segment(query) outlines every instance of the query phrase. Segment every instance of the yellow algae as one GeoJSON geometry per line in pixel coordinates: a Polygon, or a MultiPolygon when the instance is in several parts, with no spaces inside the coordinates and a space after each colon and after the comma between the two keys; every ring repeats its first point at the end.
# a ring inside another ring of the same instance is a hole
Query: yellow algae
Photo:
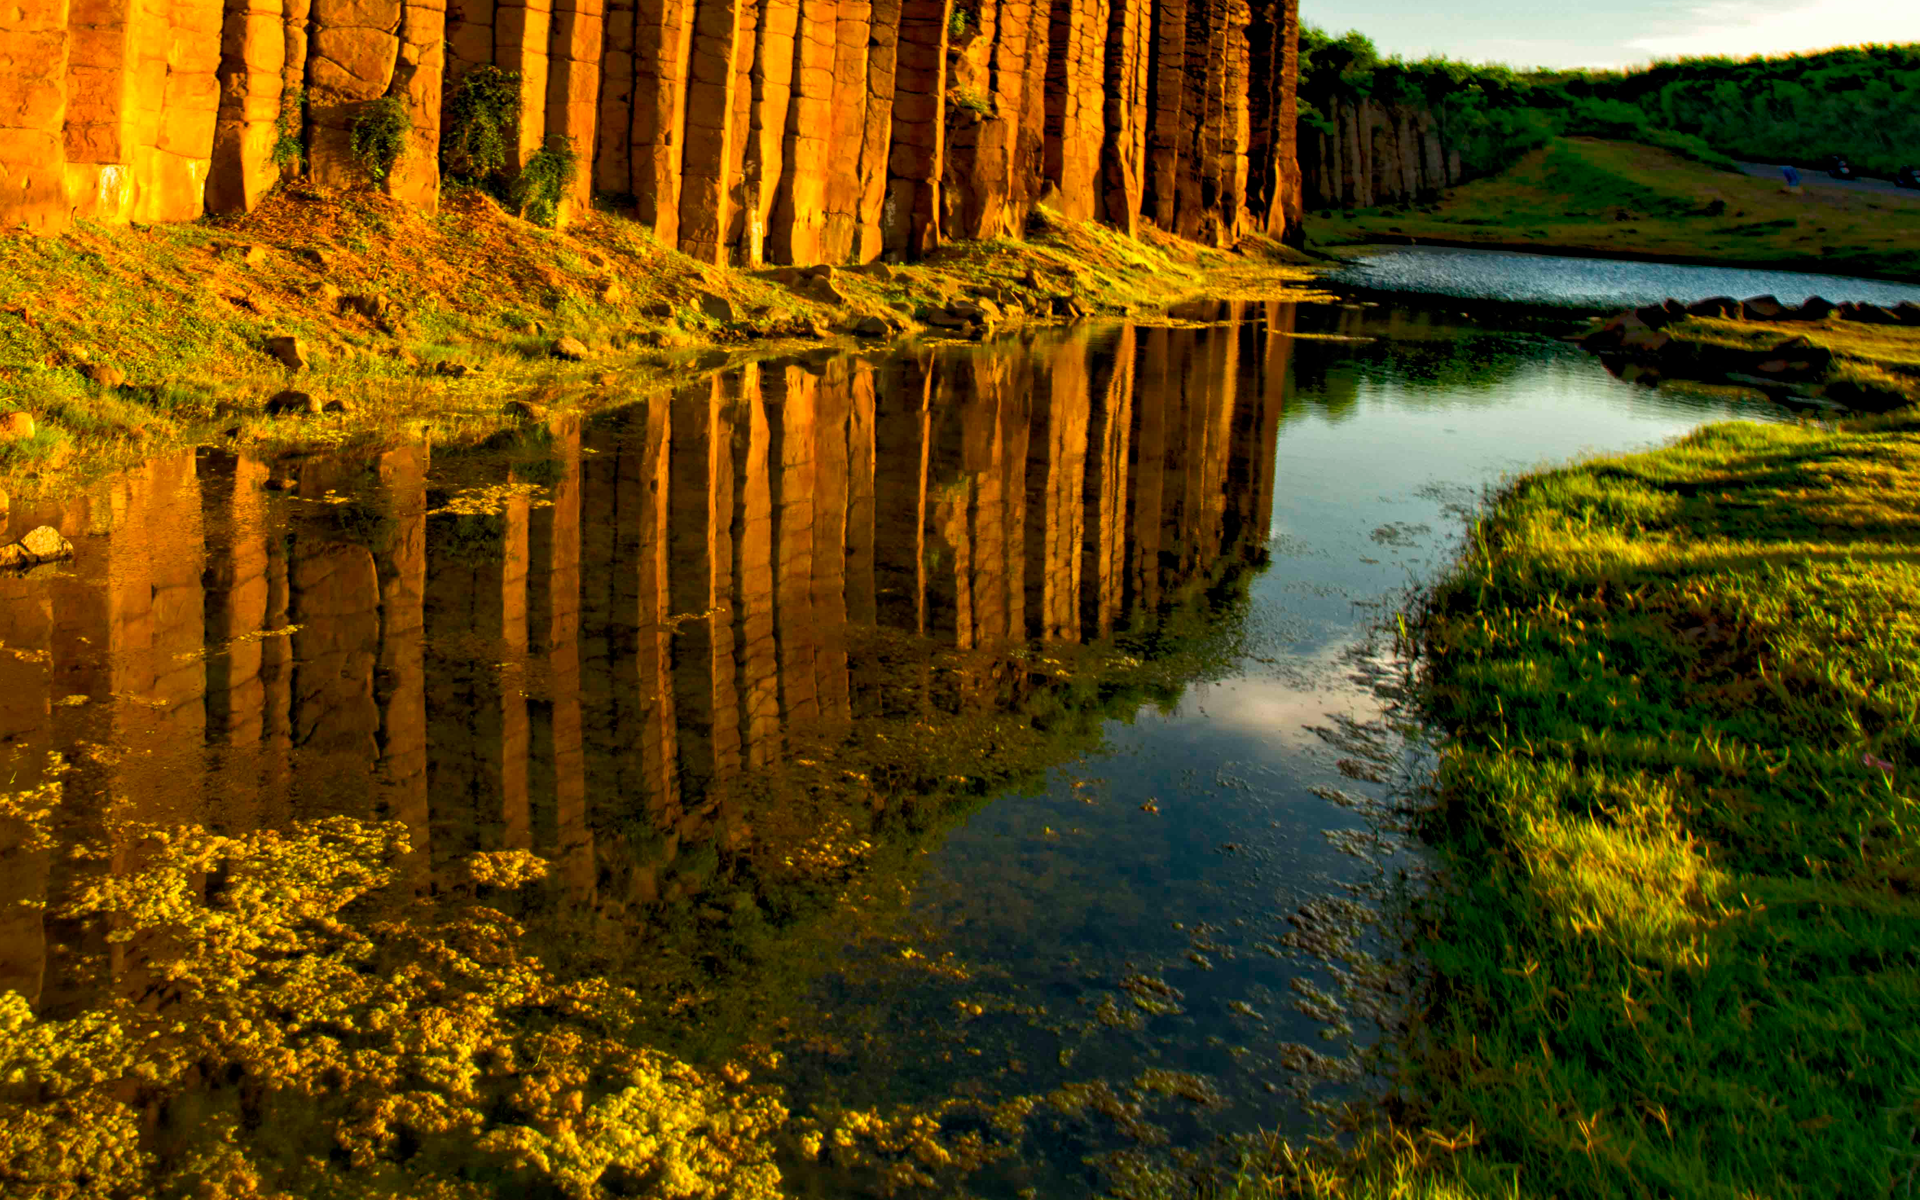
{"type": "Polygon", "coordinates": [[[524,850],[481,852],[470,855],[466,861],[468,877],[476,884],[510,889],[545,878],[549,874],[550,864],[543,858],[524,850]]]}
{"type": "MultiPolygon", "coordinates": [[[[38,1020],[18,995],[0,995],[0,1194],[34,1200],[107,1194],[310,1195],[473,1197],[536,1187],[585,1198],[604,1180],[646,1180],[654,1195],[772,1197],[779,1189],[771,1152],[788,1115],[771,1089],[749,1086],[745,1070],[707,1073],[640,1045],[632,1034],[647,1006],[634,992],[599,981],[559,984],[523,948],[520,928],[498,910],[475,904],[440,922],[410,910],[407,923],[377,919],[389,863],[407,849],[404,827],[337,817],[239,836],[110,822],[114,843],[139,853],[142,868],[86,887],[64,916],[106,918],[115,940],[136,945],[148,963],[143,983],[73,1020],[38,1020]],[[146,1113],[165,1116],[163,1140],[146,1113]]],[[[540,859],[508,853],[468,860],[472,873],[508,883],[539,877],[540,859]]]]}

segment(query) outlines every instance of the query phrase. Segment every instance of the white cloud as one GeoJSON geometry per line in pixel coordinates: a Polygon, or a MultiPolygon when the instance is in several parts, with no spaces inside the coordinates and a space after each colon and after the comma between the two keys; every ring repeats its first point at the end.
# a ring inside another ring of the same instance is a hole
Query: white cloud
{"type": "Polygon", "coordinates": [[[1716,0],[1695,6],[1679,21],[1684,31],[1629,40],[1626,44],[1655,58],[1702,56],[1739,57],[1807,51],[1867,42],[1894,43],[1920,41],[1920,5],[1892,0],[1818,0],[1772,11],[1755,11],[1753,4],[1731,0],[1716,0]]]}

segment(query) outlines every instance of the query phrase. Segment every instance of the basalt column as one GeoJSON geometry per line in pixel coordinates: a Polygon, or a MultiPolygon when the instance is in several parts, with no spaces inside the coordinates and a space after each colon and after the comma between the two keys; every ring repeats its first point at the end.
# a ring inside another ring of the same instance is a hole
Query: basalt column
{"type": "Polygon", "coordinates": [[[242,212],[253,208],[280,177],[274,155],[287,55],[286,19],[281,0],[226,0],[218,75],[220,95],[205,202],[209,212],[242,212]]]}
{"type": "Polygon", "coordinates": [[[1114,0],[1108,7],[1102,156],[1098,217],[1130,236],[1137,236],[1143,199],[1148,111],[1148,85],[1154,5],[1158,0],[1114,0]]]}
{"type": "Polygon", "coordinates": [[[882,215],[882,242],[890,255],[918,258],[931,252],[941,241],[941,183],[944,170],[946,108],[946,55],[953,0],[901,0],[892,103],[891,146],[887,167],[886,199],[882,215]]]}
{"type": "MultiPolygon", "coordinates": [[[[633,70],[630,117],[629,181],[638,219],[651,225],[657,239],[666,245],[679,245],[682,162],[687,131],[688,93],[698,0],[635,0],[633,70]]],[[[610,81],[603,90],[603,119],[615,128],[626,114],[614,84],[610,81]]],[[[702,93],[710,106],[712,96],[702,93]]]]}
{"type": "Polygon", "coordinates": [[[820,262],[866,262],[879,256],[882,246],[880,224],[884,200],[897,58],[897,22],[900,0],[839,0],[836,11],[832,101],[829,110],[825,192],[817,253],[820,262]]]}
{"type": "Polygon", "coordinates": [[[1298,11],[1294,4],[1254,4],[1248,38],[1250,55],[1248,207],[1265,233],[1295,243],[1302,235],[1303,196],[1297,147],[1298,11]]]}
{"type": "Polygon", "coordinates": [[[1046,79],[1044,178],[1058,190],[1058,209],[1071,219],[1090,220],[1101,214],[1099,181],[1101,156],[1105,148],[1105,62],[1110,30],[1107,0],[1049,0],[1051,12],[1046,79]]]}
{"type": "MultiPolygon", "coordinates": [[[[792,42],[788,99],[783,109],[765,106],[765,118],[770,122],[776,111],[781,119],[777,175],[770,160],[771,137],[763,147],[760,165],[761,178],[773,184],[761,197],[765,231],[764,256],[769,262],[804,263],[822,261],[828,215],[828,188],[836,90],[836,60],[839,52],[840,0],[798,0],[798,22],[792,42]]],[[[865,79],[856,77],[847,98],[856,112],[865,114],[865,79]]],[[[779,73],[769,61],[765,85],[771,94],[779,73]]]]}
{"type": "MultiPolygon", "coordinates": [[[[445,44],[451,41],[457,60],[471,54],[477,29],[473,6],[485,6],[501,26],[496,32],[512,36],[519,28],[504,2],[499,13],[492,13],[489,0],[464,0],[458,22],[450,24],[444,0],[312,0],[306,83],[308,102],[307,152],[310,175],[317,184],[333,187],[359,186],[369,181],[369,167],[356,159],[350,146],[355,123],[370,116],[373,102],[387,98],[399,99],[407,117],[405,147],[384,182],[385,190],[404,201],[431,209],[438,198],[438,148],[445,44]]],[[[534,97],[535,112],[544,98],[544,74],[534,97]]],[[[539,22],[544,36],[544,12],[539,22]]]]}
{"type": "Polygon", "coordinates": [[[678,246],[684,252],[705,262],[724,263],[727,257],[727,235],[730,228],[736,136],[736,60],[741,51],[742,9],[750,0],[697,0],[692,49],[686,87],[683,135],[680,139],[678,246]]]}
{"type": "Polygon", "coordinates": [[[978,238],[1018,235],[1043,183],[1047,110],[1047,85],[1050,25],[1045,0],[982,0],[969,14],[947,55],[950,100],[944,113],[948,146],[943,168],[943,233],[947,236],[978,238]]]}
{"type": "Polygon", "coordinates": [[[69,103],[68,77],[70,46],[68,0],[21,0],[0,11],[0,229],[21,226],[41,232],[57,232],[66,228],[71,217],[66,195],[66,148],[64,131],[69,103]]]}
{"type": "Polygon", "coordinates": [[[595,149],[605,28],[605,0],[553,0],[546,99],[544,106],[546,138],[559,141],[579,155],[582,162],[566,200],[577,207],[589,204],[596,174],[588,165],[595,149]]]}

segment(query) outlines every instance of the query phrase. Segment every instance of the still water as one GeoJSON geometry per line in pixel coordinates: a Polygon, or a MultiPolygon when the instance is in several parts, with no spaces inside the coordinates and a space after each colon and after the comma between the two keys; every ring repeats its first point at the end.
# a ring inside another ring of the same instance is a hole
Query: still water
{"type": "Polygon", "coordinates": [[[1417,309],[1229,304],[1198,326],[1080,327],[987,344],[770,363],[477,446],[367,443],[263,460],[212,447],[164,458],[65,502],[16,506],[7,535],[53,523],[76,543],[75,561],[0,580],[0,716],[16,797],[0,814],[0,988],[25,998],[0,1045],[63,1047],[0,1087],[0,1132],[21,1180],[125,1175],[140,1188],[249,1177],[300,1195],[699,1195],[715,1179],[743,1194],[1089,1195],[1253,1129],[1307,1129],[1309,1099],[1339,1092],[1293,1069],[1337,1059],[1369,1028],[1339,997],[1370,960],[1342,934],[1344,905],[1401,860],[1356,811],[1419,764],[1371,729],[1394,664],[1375,628],[1396,598],[1443,565],[1483,487],[1542,462],[1659,443],[1707,419],[1778,417],[1764,402],[1690,397],[1629,386],[1552,338],[1457,323],[1417,309]]]}
{"type": "Polygon", "coordinates": [[[1861,302],[1890,306],[1905,301],[1920,302],[1920,284],[1879,281],[1843,276],[1738,267],[1717,267],[1443,247],[1411,247],[1374,250],[1330,276],[1340,283],[1384,291],[1588,308],[1621,308],[1657,303],[1669,297],[1687,303],[1718,296],[1747,297],[1770,294],[1794,306],[1817,294],[1833,302],[1861,302]]]}

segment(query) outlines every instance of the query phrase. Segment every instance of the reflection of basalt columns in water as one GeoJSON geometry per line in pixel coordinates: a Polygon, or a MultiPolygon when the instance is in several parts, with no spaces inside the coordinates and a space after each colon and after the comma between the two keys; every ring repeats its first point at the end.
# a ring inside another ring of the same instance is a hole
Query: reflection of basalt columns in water
{"type": "Polygon", "coordinates": [[[854,468],[851,458],[856,399],[848,364],[842,360],[828,364],[817,389],[812,567],[808,598],[813,611],[815,685],[821,722],[832,727],[843,724],[851,718],[846,634],[854,468]]]}
{"type": "MultiPolygon", "coordinates": [[[[109,545],[113,563],[108,572],[110,601],[108,638],[116,716],[115,738],[107,742],[122,758],[107,796],[126,802],[128,815],[156,821],[202,819],[203,788],[194,777],[194,754],[205,737],[204,615],[200,576],[204,542],[194,453],[187,451],[151,461],[127,481],[124,510],[118,510],[109,545]]],[[[140,940],[113,943],[110,960],[113,976],[128,994],[137,996],[146,990],[148,971],[140,940]]],[[[109,868],[122,877],[143,867],[148,850],[142,842],[115,839],[109,868]]]]}
{"type": "MultiPolygon", "coordinates": [[[[697,885],[666,876],[678,847],[709,838],[738,847],[732,779],[860,716],[943,715],[1018,702],[998,659],[967,655],[940,672],[904,638],[867,640],[852,663],[845,625],[869,619],[951,644],[984,648],[1009,637],[1097,638],[1141,608],[1186,601],[1192,585],[1258,543],[1271,513],[1273,439],[1289,368],[1284,308],[1269,310],[1265,340],[1246,327],[1049,334],[1019,352],[952,348],[904,359],[756,368],[553,435],[551,508],[516,499],[492,516],[425,515],[426,448],[298,459],[300,500],[271,502],[260,465],[219,455],[159,461],[48,517],[82,543],[80,559],[62,574],[0,581],[0,634],[10,647],[47,646],[50,659],[0,660],[0,719],[22,747],[93,742],[124,748],[117,760],[86,761],[72,775],[75,819],[86,822],[120,796],[154,819],[210,819],[227,828],[291,815],[259,808],[294,790],[308,807],[402,818],[444,885],[470,851],[523,845],[556,860],[566,892],[609,916],[697,885]],[[213,787],[190,776],[204,740],[215,745],[213,787]],[[96,697],[90,706],[57,704],[73,691],[96,697]],[[291,620],[303,625],[295,637],[265,637],[291,620]]],[[[89,994],[90,981],[41,951],[40,921],[21,918],[0,927],[0,971],[58,1002],[89,994]]],[[[98,865],[6,859],[11,897],[69,896],[98,865]]],[[[98,933],[54,927],[46,940],[107,961],[98,933]]],[[[144,852],[127,844],[110,869],[137,870],[144,852]]],[[[122,961],[121,987],[143,986],[122,961]]]]}
{"type": "Polygon", "coordinates": [[[848,485],[846,536],[846,606],[848,619],[857,624],[871,624],[877,621],[876,569],[876,397],[874,368],[862,359],[845,363],[849,396],[847,445],[848,485]]]}
{"type": "Polygon", "coordinates": [[[580,430],[571,424],[555,435],[553,449],[558,478],[553,482],[549,505],[532,511],[529,532],[529,653],[542,678],[537,698],[529,704],[533,850],[555,861],[570,894],[580,899],[590,894],[593,880],[591,833],[587,822],[580,651],[582,484],[580,470],[580,430]]]}
{"type": "MultiPolygon", "coordinates": [[[[50,591],[16,575],[0,576],[0,740],[8,754],[0,764],[5,773],[4,791],[24,791],[43,783],[46,754],[54,748],[52,677],[53,606],[50,591]]],[[[42,907],[47,899],[50,851],[25,848],[30,831],[24,823],[0,818],[0,993],[19,992],[29,1004],[38,1004],[45,976],[47,943],[42,907]]]]}
{"type": "Polygon", "coordinates": [[[374,462],[378,484],[373,497],[384,530],[373,550],[379,591],[380,619],[374,690],[381,764],[382,815],[407,825],[412,853],[401,868],[411,887],[423,888],[430,882],[431,826],[424,639],[427,543],[425,482],[430,456],[429,446],[424,444],[384,450],[374,462]]]}
{"type": "Polygon", "coordinates": [[[1227,506],[1222,544],[1242,547],[1242,553],[1258,556],[1263,550],[1271,520],[1274,483],[1274,462],[1278,426],[1284,407],[1296,305],[1268,301],[1264,306],[1265,339],[1245,345],[1246,379],[1258,403],[1241,404],[1234,414],[1232,454],[1225,486],[1227,506]]]}
{"type": "Polygon", "coordinates": [[[379,582],[372,551],[366,543],[345,538],[325,520],[336,510],[321,498],[340,484],[340,466],[322,458],[301,463],[299,494],[302,500],[321,502],[301,506],[307,518],[296,525],[288,540],[289,618],[298,629],[292,636],[293,662],[291,683],[293,744],[304,765],[332,773],[330,759],[337,756],[343,774],[377,758],[379,715],[372,688],[381,628],[379,582]]]}
{"type": "MultiPolygon", "coordinates": [[[[581,539],[582,577],[581,642],[584,740],[587,748],[587,792],[598,810],[594,827],[581,831],[584,864],[592,872],[595,855],[594,832],[612,816],[627,824],[661,825],[677,815],[677,735],[670,651],[667,508],[671,405],[656,399],[594,426],[588,436],[595,454],[582,458],[581,539]]],[[[626,885],[615,890],[640,902],[657,899],[650,863],[638,863],[631,872],[615,872],[626,885]]],[[[578,898],[598,893],[598,872],[580,879],[563,831],[567,882],[578,898]]],[[[607,852],[610,867],[634,858],[616,839],[607,852]]]]}
{"type": "Polygon", "coordinates": [[[939,640],[971,645],[972,615],[970,590],[972,550],[968,519],[971,506],[971,482],[966,475],[963,448],[969,413],[965,400],[969,394],[966,361],[947,358],[933,361],[933,394],[926,446],[927,464],[921,568],[922,632],[939,640]]]}
{"type": "Polygon", "coordinates": [[[814,605],[815,537],[825,529],[816,530],[819,477],[815,438],[822,432],[819,423],[820,379],[797,365],[771,368],[763,374],[763,391],[776,460],[771,471],[774,551],[776,568],[774,595],[778,708],[788,729],[816,725],[819,715],[818,679],[816,675],[819,627],[814,605]]]}
{"type": "Polygon", "coordinates": [[[1082,334],[1052,344],[1042,359],[1044,370],[1035,389],[1036,405],[1026,463],[1028,634],[1047,640],[1078,640],[1080,588],[1085,520],[1084,495],[1090,409],[1087,346],[1082,334]]]}
{"type": "Polygon", "coordinates": [[[759,366],[749,364],[728,385],[735,416],[732,530],[734,559],[730,600],[738,649],[736,688],[745,765],[752,769],[767,765],[779,753],[781,732],[778,679],[778,659],[774,625],[775,596],[771,426],[759,366]]]}
{"type": "MultiPolygon", "coordinates": [[[[207,738],[210,746],[257,747],[265,730],[265,686],[262,673],[268,599],[265,465],[259,461],[210,450],[198,460],[204,508],[215,517],[209,522],[202,582],[207,658],[206,699],[207,738]]],[[[223,787],[220,795],[233,794],[223,787]]]]}
{"type": "Polygon", "coordinates": [[[930,358],[904,356],[876,365],[876,417],[874,569],[879,623],[910,632],[925,632],[924,570],[930,411],[933,377],[930,358]]]}
{"type": "Polygon", "coordinates": [[[1157,609],[1160,603],[1160,554],[1163,510],[1166,494],[1168,417],[1176,330],[1149,328],[1140,332],[1139,357],[1141,368],[1135,403],[1135,430],[1129,471],[1135,484],[1129,508],[1130,544],[1126,606],[1134,614],[1157,609]]]}
{"type": "Polygon", "coordinates": [[[1111,346],[1102,348],[1094,360],[1089,396],[1091,405],[1085,478],[1086,527],[1080,610],[1083,632],[1101,638],[1112,633],[1123,599],[1125,560],[1125,526],[1128,489],[1137,335],[1133,326],[1123,328],[1111,346]]]}
{"type": "Polygon", "coordinates": [[[681,787],[689,802],[717,777],[737,772],[740,752],[740,721],[736,687],[732,595],[734,503],[733,417],[718,379],[683,391],[673,396],[672,445],[668,455],[669,592],[673,619],[672,671],[681,787]]]}
{"type": "Polygon", "coordinates": [[[430,519],[425,615],[428,639],[435,657],[428,670],[429,787],[433,811],[430,834],[437,882],[455,882],[446,872],[473,851],[529,847],[526,761],[528,732],[523,677],[527,635],[526,617],[528,500],[516,495],[494,514],[478,516],[443,515],[430,519]]]}

